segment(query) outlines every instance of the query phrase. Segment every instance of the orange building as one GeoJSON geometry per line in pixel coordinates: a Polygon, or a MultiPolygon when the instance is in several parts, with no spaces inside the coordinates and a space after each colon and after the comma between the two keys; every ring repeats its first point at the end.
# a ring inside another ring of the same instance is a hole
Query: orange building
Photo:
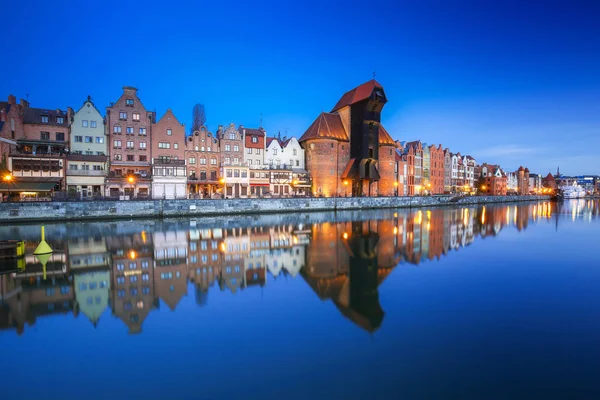
{"type": "Polygon", "coordinates": [[[313,195],[326,197],[339,196],[360,196],[395,195],[395,156],[394,151],[395,143],[380,122],[380,112],[387,101],[382,86],[374,79],[345,93],[329,114],[322,112],[298,141],[305,148],[306,168],[313,178],[313,195]]]}
{"type": "Polygon", "coordinates": [[[437,148],[434,144],[429,147],[430,157],[430,185],[431,183],[430,192],[432,194],[443,194],[444,192],[445,166],[444,168],[444,151],[441,144],[437,148]]]}

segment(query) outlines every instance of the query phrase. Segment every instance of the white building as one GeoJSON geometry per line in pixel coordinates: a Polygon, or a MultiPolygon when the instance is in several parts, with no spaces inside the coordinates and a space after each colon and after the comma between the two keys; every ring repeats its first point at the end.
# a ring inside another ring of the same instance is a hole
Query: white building
{"type": "Polygon", "coordinates": [[[285,169],[304,170],[305,168],[304,150],[300,145],[295,137],[281,139],[280,137],[271,137],[266,140],[266,146],[265,164],[272,168],[278,169],[281,168],[285,169]]]}
{"type": "Polygon", "coordinates": [[[89,95],[82,107],[74,114],[71,126],[70,139],[70,154],[105,156],[108,154],[107,149],[107,143],[105,133],[104,119],[101,114],[96,108],[91,100],[89,95]]]}
{"type": "Polygon", "coordinates": [[[518,192],[518,179],[517,177],[518,173],[516,172],[509,172],[506,174],[507,178],[507,193],[513,192],[516,193],[518,192]]]}

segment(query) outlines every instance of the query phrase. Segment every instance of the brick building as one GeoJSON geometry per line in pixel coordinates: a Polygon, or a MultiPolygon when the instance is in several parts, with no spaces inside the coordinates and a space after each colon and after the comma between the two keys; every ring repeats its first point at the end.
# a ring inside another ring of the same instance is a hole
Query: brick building
{"type": "Polygon", "coordinates": [[[113,197],[119,197],[119,195],[149,197],[151,188],[151,160],[152,126],[156,121],[155,113],[147,110],[142,103],[137,94],[137,89],[129,86],[123,86],[123,93],[117,101],[107,108],[106,118],[107,132],[110,138],[108,145],[110,169],[106,184],[107,195],[113,197]]]}
{"type": "Polygon", "coordinates": [[[187,194],[186,185],[185,146],[185,128],[183,124],[179,122],[171,109],[168,109],[158,122],[152,125],[151,155],[152,157],[152,197],[156,199],[164,199],[186,198],[187,194]]]}
{"type": "Polygon", "coordinates": [[[0,153],[2,156],[5,167],[8,161],[7,157],[9,153],[15,150],[16,142],[16,138],[24,138],[24,130],[22,118],[22,105],[17,104],[15,95],[9,95],[7,101],[8,102],[0,102],[0,153]]]}
{"type": "Polygon", "coordinates": [[[431,186],[429,188],[431,194],[444,194],[445,170],[445,156],[441,144],[437,147],[434,145],[429,146],[430,162],[430,182],[431,186]]]}
{"type": "Polygon", "coordinates": [[[500,167],[496,165],[491,165],[484,163],[481,167],[481,176],[484,180],[485,189],[481,188],[481,192],[486,193],[493,195],[506,195],[507,191],[507,177],[500,167]]]}
{"type": "Polygon", "coordinates": [[[326,197],[351,195],[360,196],[393,195],[395,188],[394,182],[395,142],[380,124],[380,112],[387,101],[382,87],[377,81],[371,80],[345,93],[329,113],[322,112],[298,141],[305,148],[306,168],[313,178],[313,195],[326,197]]]}
{"type": "Polygon", "coordinates": [[[452,190],[452,154],[447,147],[444,151],[444,193],[450,193],[452,190]]]}
{"type": "MultiPolygon", "coordinates": [[[[216,135],[209,131],[203,126],[199,130],[195,131],[187,139],[185,151],[185,158],[187,162],[187,180],[188,192],[192,197],[211,198],[217,191],[219,187],[219,170],[221,163],[221,155],[220,142],[216,135]]],[[[233,145],[229,144],[230,149],[233,145]]]]}
{"type": "Polygon", "coordinates": [[[519,195],[527,195],[529,192],[529,170],[528,168],[524,168],[520,166],[517,172],[517,191],[519,195]]]}

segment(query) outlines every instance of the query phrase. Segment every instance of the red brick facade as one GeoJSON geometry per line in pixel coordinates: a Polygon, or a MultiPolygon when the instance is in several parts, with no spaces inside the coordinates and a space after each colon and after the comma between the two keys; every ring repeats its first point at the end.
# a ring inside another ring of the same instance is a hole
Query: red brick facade
{"type": "Polygon", "coordinates": [[[219,182],[219,173],[221,161],[221,151],[219,141],[216,135],[208,131],[205,127],[201,127],[201,129],[192,133],[187,139],[185,151],[185,158],[187,166],[188,186],[188,192],[193,195],[199,194],[206,198],[211,196],[217,191],[219,182]]]}
{"type": "Polygon", "coordinates": [[[437,148],[434,144],[429,147],[430,153],[430,185],[431,183],[430,193],[435,195],[444,193],[444,177],[445,173],[444,160],[444,151],[442,148],[441,144],[437,148]]]}
{"type": "Polygon", "coordinates": [[[313,196],[320,196],[328,197],[339,196],[349,196],[351,193],[350,185],[346,182],[342,182],[339,178],[347,164],[350,158],[350,143],[331,139],[313,139],[303,143],[305,151],[307,171],[311,174],[313,182],[313,196]]]}
{"type": "Polygon", "coordinates": [[[185,126],[179,122],[170,108],[166,113],[162,116],[158,122],[152,125],[151,155],[153,159],[176,159],[183,160],[185,149],[185,126]]]}

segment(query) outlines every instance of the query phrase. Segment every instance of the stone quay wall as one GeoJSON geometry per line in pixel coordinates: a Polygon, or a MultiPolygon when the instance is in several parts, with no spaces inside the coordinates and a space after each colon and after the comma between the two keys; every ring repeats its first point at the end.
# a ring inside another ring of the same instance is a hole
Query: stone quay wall
{"type": "Polygon", "coordinates": [[[429,207],[436,206],[450,206],[549,200],[549,196],[472,196],[464,197],[442,196],[416,196],[411,197],[313,198],[230,199],[220,200],[157,200],[135,201],[94,201],[72,202],[28,202],[0,203],[0,222],[48,222],[94,220],[143,218],[160,218],[189,216],[196,217],[222,215],[264,214],[271,213],[300,213],[318,211],[332,211],[429,207]]]}

